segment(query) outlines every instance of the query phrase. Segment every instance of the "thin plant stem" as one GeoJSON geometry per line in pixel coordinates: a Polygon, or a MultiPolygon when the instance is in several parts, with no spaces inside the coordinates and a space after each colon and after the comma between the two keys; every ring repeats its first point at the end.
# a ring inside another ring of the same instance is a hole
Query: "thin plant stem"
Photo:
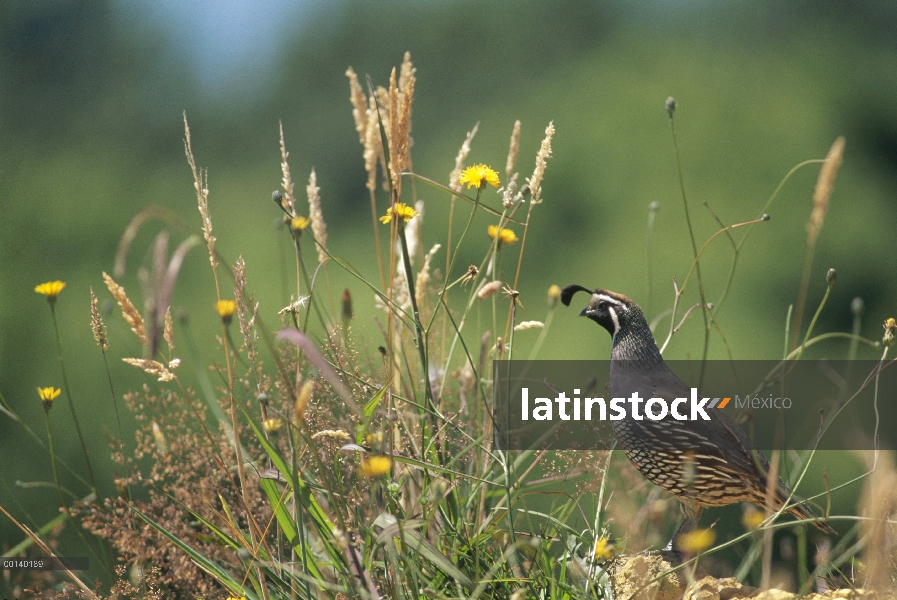
{"type": "MultiPolygon", "coordinates": [[[[753,223],[747,230],[734,249],[733,261],[729,273],[726,284],[719,300],[715,305],[717,312],[726,298],[733,282],[736,266],[740,251],[753,229],[753,223]]],[[[779,184],[760,212],[761,216],[768,213],[769,208],[792,175],[803,167],[811,164],[824,162],[824,159],[812,159],[800,163],[791,169],[785,176],[779,184]]]]}
{"type": "Polygon", "coordinates": [[[412,271],[404,226],[399,226],[398,235],[400,239],[403,263],[414,317],[414,324],[420,358],[422,364],[426,403],[433,412],[430,416],[431,424],[435,431],[436,424],[435,415],[438,410],[435,404],[430,382],[428,354],[425,334],[416,297],[414,278],[412,271]]]}
{"type": "MultiPolygon", "coordinates": [[[[51,462],[55,485],[60,499],[60,509],[71,523],[73,528],[84,544],[97,559],[105,570],[111,574],[112,570],[89,542],[81,528],[75,520],[68,508],[68,503],[65,498],[59,477],[52,431],[49,414],[50,407],[44,406],[44,412],[51,462]]],[[[96,490],[92,490],[92,494],[96,495],[96,490]]]]}
{"type": "MultiPolygon", "coordinates": [[[[0,393],[0,412],[17,422],[34,440],[40,447],[49,453],[49,449],[37,433],[13,411],[6,401],[4,396],[0,393]]],[[[73,468],[65,461],[61,458],[57,458],[57,462],[73,477],[80,481],[85,487],[90,488],[90,483],[82,477],[80,473],[73,468]]]]}
{"type": "MultiPolygon", "coordinates": [[[[674,124],[673,113],[670,111],[670,127],[676,160],[677,170],[684,210],[694,257],[694,267],[696,271],[701,305],[706,306],[707,304],[700,267],[698,250],[693,229],[690,218],[687,197],[685,190],[680,156],[674,124]]],[[[708,318],[707,311],[701,310],[705,325],[704,345],[701,363],[701,372],[699,378],[699,382],[703,380],[703,376],[709,349],[710,324],[708,318]]]]}
{"type": "Polygon", "coordinates": [[[73,419],[80,445],[86,461],[90,482],[91,480],[92,491],[96,492],[97,488],[93,469],[90,457],[79,422],[71,394],[64,361],[61,343],[61,338],[54,304],[50,303],[51,312],[56,338],[59,361],[61,369],[64,389],[67,400],[73,419]]]}
{"type": "Polygon", "coordinates": [[[646,291],[645,314],[651,314],[652,300],[652,266],[651,245],[655,218],[659,208],[659,203],[655,201],[649,205],[646,233],[645,264],[646,272],[646,291]]]}
{"type": "Polygon", "coordinates": [[[56,461],[55,449],[49,415],[49,410],[44,409],[44,412],[51,462],[54,480],[59,495],[60,503],[60,507],[66,516],[71,520],[72,518],[68,510],[68,504],[65,498],[60,481],[56,461]]]}
{"type": "Polygon", "coordinates": [[[530,361],[534,360],[538,353],[544,341],[547,337],[548,331],[550,328],[555,312],[555,308],[551,307],[548,311],[544,324],[536,341],[533,346],[528,359],[530,361]]]}
{"type": "MultiPolygon", "coordinates": [[[[104,366],[107,378],[115,412],[119,436],[119,450],[122,456],[122,460],[124,460],[125,447],[123,437],[123,431],[121,423],[120,414],[117,402],[117,397],[115,393],[113,382],[109,368],[108,361],[105,350],[101,349],[104,362],[104,366]]],[[[129,497],[131,497],[130,483],[128,483],[126,487],[129,497]]]]}
{"type": "Polygon", "coordinates": [[[798,351],[795,360],[799,360],[808,341],[818,319],[829,297],[833,284],[828,284],[823,297],[813,317],[806,333],[803,341],[798,349],[798,351]]]}
{"type": "Polygon", "coordinates": [[[815,251],[815,247],[808,247],[805,255],[805,259],[801,277],[795,311],[794,324],[791,334],[791,338],[789,342],[789,347],[792,348],[796,345],[800,330],[801,321],[805,308],[808,291],[813,260],[815,251]]]}
{"type": "Polygon", "coordinates": [[[118,428],[120,450],[124,453],[123,429],[122,428],[119,409],[110,370],[109,369],[108,360],[105,351],[102,351],[104,366],[108,381],[118,428]]]}

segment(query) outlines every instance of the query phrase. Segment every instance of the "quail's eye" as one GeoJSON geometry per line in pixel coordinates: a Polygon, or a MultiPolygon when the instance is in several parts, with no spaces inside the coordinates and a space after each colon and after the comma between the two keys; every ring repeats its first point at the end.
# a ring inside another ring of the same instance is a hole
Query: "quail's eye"
{"type": "Polygon", "coordinates": [[[606,310],[607,308],[607,303],[605,302],[600,302],[598,305],[598,309],[601,310],[606,310]]]}

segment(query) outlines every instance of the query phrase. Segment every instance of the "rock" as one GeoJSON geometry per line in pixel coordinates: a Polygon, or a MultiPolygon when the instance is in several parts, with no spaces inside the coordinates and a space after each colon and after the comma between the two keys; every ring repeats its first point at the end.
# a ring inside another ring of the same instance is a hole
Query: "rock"
{"type": "Polygon", "coordinates": [[[656,581],[651,581],[674,568],[673,557],[658,552],[628,555],[619,555],[613,558],[607,569],[608,577],[616,598],[628,598],[633,595],[633,600],[677,600],[682,597],[688,585],[685,572],[681,570],[666,575],[656,581]]]}
{"type": "Polygon", "coordinates": [[[774,588],[763,591],[740,583],[733,578],[719,579],[709,576],[699,568],[694,577],[699,579],[688,585],[690,573],[689,567],[670,573],[677,563],[674,553],[653,552],[644,554],[618,555],[609,561],[606,572],[615,597],[619,599],[646,600],[838,600],[897,600],[895,592],[873,592],[861,589],[853,590],[849,589],[829,590],[822,594],[816,593],[800,596],[792,592],[774,588]]]}
{"type": "Polygon", "coordinates": [[[872,600],[897,600],[897,596],[893,594],[876,594],[867,590],[858,589],[854,590],[849,589],[829,590],[823,594],[813,593],[803,596],[799,596],[794,593],[775,588],[763,591],[737,582],[734,578],[717,579],[713,577],[707,576],[691,584],[684,593],[682,600],[736,600],[740,599],[761,600],[859,600],[865,598],[872,600]]]}
{"type": "Polygon", "coordinates": [[[796,598],[796,594],[779,589],[773,588],[758,593],[752,597],[756,600],[791,600],[796,598]]]}
{"type": "Polygon", "coordinates": [[[733,600],[750,597],[756,593],[757,589],[740,583],[734,578],[717,579],[709,576],[701,579],[688,587],[684,595],[683,600],[733,600]]]}

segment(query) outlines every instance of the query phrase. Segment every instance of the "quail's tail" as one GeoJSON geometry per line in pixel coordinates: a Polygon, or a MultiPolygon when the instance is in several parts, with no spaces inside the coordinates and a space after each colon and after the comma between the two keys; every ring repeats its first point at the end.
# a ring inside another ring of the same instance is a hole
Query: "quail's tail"
{"type": "Polygon", "coordinates": [[[835,530],[824,521],[805,503],[799,503],[788,509],[787,513],[798,519],[813,519],[812,524],[818,529],[830,535],[836,535],[837,531],[835,530]]]}

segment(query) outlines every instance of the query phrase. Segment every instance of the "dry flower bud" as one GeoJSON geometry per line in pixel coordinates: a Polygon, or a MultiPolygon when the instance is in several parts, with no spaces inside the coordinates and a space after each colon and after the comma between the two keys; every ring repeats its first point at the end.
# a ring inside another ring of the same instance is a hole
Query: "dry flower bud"
{"type": "Polygon", "coordinates": [[[669,114],[670,118],[672,118],[675,111],[677,107],[677,101],[671,96],[666,99],[665,105],[666,109],[669,114]]]}
{"type": "Polygon", "coordinates": [[[883,338],[883,345],[890,346],[894,344],[895,338],[895,333],[897,333],[897,322],[894,318],[890,318],[885,321],[883,326],[885,331],[883,338]]]}
{"type": "Polygon", "coordinates": [[[502,283],[500,280],[495,280],[491,282],[483,285],[477,293],[478,298],[482,300],[486,299],[498,292],[501,289],[502,283]]]}

